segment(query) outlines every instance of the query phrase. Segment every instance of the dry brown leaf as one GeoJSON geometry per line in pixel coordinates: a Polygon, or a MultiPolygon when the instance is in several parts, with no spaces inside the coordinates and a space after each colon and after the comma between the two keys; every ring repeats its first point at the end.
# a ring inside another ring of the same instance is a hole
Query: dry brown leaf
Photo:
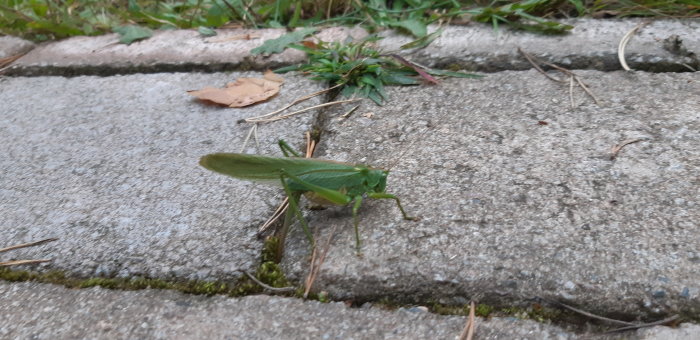
{"type": "Polygon", "coordinates": [[[240,78],[233,82],[227,84],[226,88],[220,88],[206,87],[200,90],[187,91],[189,94],[194,96],[201,100],[231,107],[243,107],[257,103],[268,99],[278,93],[283,80],[284,79],[274,74],[276,80],[272,80],[266,74],[265,79],[257,78],[240,78]]]}
{"type": "Polygon", "coordinates": [[[270,70],[267,70],[264,75],[264,78],[268,80],[280,83],[282,83],[284,82],[284,78],[270,70]]]}

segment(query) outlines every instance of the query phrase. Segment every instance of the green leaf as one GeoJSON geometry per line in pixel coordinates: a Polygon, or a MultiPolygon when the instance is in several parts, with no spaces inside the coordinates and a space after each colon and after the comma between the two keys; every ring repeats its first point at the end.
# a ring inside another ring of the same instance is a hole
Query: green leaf
{"type": "Polygon", "coordinates": [[[416,79],[403,74],[393,73],[389,73],[383,77],[383,81],[387,84],[396,85],[414,85],[419,83],[420,82],[416,79]]]}
{"type": "Polygon", "coordinates": [[[438,37],[441,35],[444,30],[443,28],[440,29],[430,34],[424,36],[406,44],[403,45],[399,48],[403,49],[418,48],[422,48],[428,45],[438,37]]]}
{"type": "Polygon", "coordinates": [[[357,92],[358,88],[356,86],[350,85],[346,85],[341,92],[341,95],[344,97],[349,98],[353,96],[357,92]]]}
{"type": "Polygon", "coordinates": [[[299,69],[301,65],[289,65],[291,66],[287,66],[283,67],[273,70],[273,72],[278,73],[285,73],[287,72],[299,70],[299,69]]]}
{"type": "Polygon", "coordinates": [[[198,26],[198,31],[202,36],[207,37],[213,36],[217,35],[217,32],[213,29],[204,26],[200,26],[199,28],[198,26]]]}
{"type": "Polygon", "coordinates": [[[408,31],[413,35],[417,37],[424,37],[427,33],[427,26],[423,22],[413,19],[408,19],[400,21],[391,23],[390,22],[390,26],[403,28],[408,31]]]}
{"type": "Polygon", "coordinates": [[[148,38],[152,36],[153,32],[147,28],[134,25],[127,25],[114,28],[113,31],[121,35],[119,42],[125,44],[131,44],[132,42],[148,38]]]}
{"type": "Polygon", "coordinates": [[[378,105],[381,106],[382,104],[382,98],[378,92],[377,90],[373,89],[368,92],[367,97],[373,101],[378,105]]]}
{"type": "Polygon", "coordinates": [[[251,54],[255,55],[258,54],[267,54],[280,53],[290,45],[299,42],[309,35],[317,31],[317,28],[313,27],[306,27],[284,35],[278,38],[265,41],[262,45],[251,50],[251,54]]]}

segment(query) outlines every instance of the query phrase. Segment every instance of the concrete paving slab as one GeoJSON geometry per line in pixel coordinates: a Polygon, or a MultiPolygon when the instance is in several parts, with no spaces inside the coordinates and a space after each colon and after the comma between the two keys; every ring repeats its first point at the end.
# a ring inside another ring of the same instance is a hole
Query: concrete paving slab
{"type": "MultiPolygon", "coordinates": [[[[4,152],[0,160],[0,209],[3,247],[57,236],[60,240],[43,246],[14,251],[3,256],[18,259],[52,258],[53,262],[39,266],[40,270],[60,270],[78,276],[144,276],[181,279],[223,280],[240,277],[239,269],[254,270],[259,260],[262,243],[256,236],[257,229],[279,203],[281,190],[236,180],[209,171],[197,165],[201,156],[214,152],[239,152],[250,126],[237,124],[237,120],[269,112],[320,88],[313,82],[297,77],[288,77],[279,95],[264,103],[241,109],[224,108],[202,104],[187,94],[186,90],[223,85],[241,76],[262,76],[257,73],[187,74],[183,73],[118,76],[104,78],[89,76],[70,78],[56,77],[0,78],[0,139],[4,152]]],[[[261,126],[258,133],[263,154],[281,154],[274,146],[279,137],[299,146],[304,143],[304,132],[311,127],[312,115],[300,115],[273,125],[261,126]]],[[[257,152],[252,141],[246,152],[257,152]]],[[[317,104],[321,99],[309,100],[317,104]]]]}
{"type": "Polygon", "coordinates": [[[36,46],[35,44],[29,41],[20,38],[9,36],[0,36],[0,58],[3,58],[13,56],[27,52],[36,46]]]}
{"type": "MultiPolygon", "coordinates": [[[[570,33],[565,35],[540,35],[501,27],[498,32],[486,25],[454,26],[447,27],[440,37],[426,48],[405,53],[408,59],[433,67],[447,67],[490,72],[506,70],[523,70],[532,68],[527,60],[516,50],[519,47],[543,60],[574,69],[593,69],[607,71],[622,70],[617,55],[618,44],[625,34],[646,19],[603,20],[583,19],[564,21],[574,26],[570,33]]],[[[695,70],[700,70],[700,20],[655,20],[634,35],[625,49],[626,61],[632,69],[662,72],[688,72],[690,67],[695,70]]],[[[396,33],[386,32],[384,40],[380,40],[380,46],[388,50],[395,50],[413,39],[396,33]]]]}
{"type": "MultiPolygon", "coordinates": [[[[317,157],[391,168],[387,190],[400,196],[408,212],[422,218],[417,222],[403,220],[394,202],[366,200],[361,209],[362,258],[355,256],[353,231],[349,207],[310,213],[310,225],[320,227],[323,241],[336,225],[339,231],[315,285],[335,299],[372,300],[389,296],[402,301],[434,301],[461,305],[472,299],[486,303],[513,305],[538,296],[576,305],[591,312],[628,317],[683,312],[695,315],[700,311],[700,224],[700,147],[700,108],[697,101],[700,85],[692,73],[665,74],[581,71],[580,75],[602,102],[599,107],[579,89],[574,90],[575,108],[570,107],[568,85],[554,83],[534,70],[501,72],[479,80],[444,80],[439,86],[395,87],[388,92],[392,100],[383,107],[365,106],[342,124],[331,118],[317,157]],[[623,147],[616,158],[611,160],[611,147],[632,139],[638,142],[623,147]],[[362,112],[373,111],[370,119],[362,112]]],[[[299,281],[309,268],[307,243],[298,232],[288,238],[285,271],[299,281]]]]}
{"type": "MultiPolygon", "coordinates": [[[[16,339],[220,339],[457,339],[465,323],[464,317],[434,315],[416,308],[391,311],[374,308],[348,308],[342,302],[330,303],[260,295],[234,299],[220,296],[210,297],[186,295],[169,291],[148,290],[134,291],[112,291],[99,288],[72,290],[57,286],[32,283],[0,284],[0,318],[4,321],[0,325],[0,337],[16,339]]],[[[475,336],[479,339],[574,339],[576,335],[555,326],[508,318],[494,318],[487,320],[478,318],[475,336]]]]}
{"type": "Polygon", "coordinates": [[[636,335],[638,336],[640,340],[696,340],[700,335],[700,325],[687,323],[685,323],[675,329],[667,327],[655,327],[648,329],[639,330],[636,335]]]}
{"type": "MultiPolygon", "coordinates": [[[[251,56],[250,50],[263,44],[265,40],[274,39],[287,32],[283,29],[220,29],[215,37],[203,37],[195,30],[172,30],[156,31],[151,38],[127,45],[118,43],[118,34],[110,34],[94,37],[80,36],[42,45],[18,60],[7,71],[7,75],[106,75],[144,72],[148,73],[159,72],[216,71],[276,68],[282,66],[302,62],[305,58],[305,53],[290,48],[280,54],[251,56]]],[[[368,35],[362,28],[353,28],[333,27],[318,32],[317,37],[325,41],[343,40],[350,36],[359,38],[368,35]]]]}

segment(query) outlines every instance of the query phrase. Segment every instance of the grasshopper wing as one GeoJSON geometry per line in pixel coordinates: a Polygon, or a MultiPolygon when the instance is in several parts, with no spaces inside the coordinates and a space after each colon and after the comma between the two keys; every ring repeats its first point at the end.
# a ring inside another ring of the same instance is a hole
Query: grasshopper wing
{"type": "Polygon", "coordinates": [[[272,184],[281,185],[280,178],[283,172],[294,175],[302,175],[310,172],[325,171],[339,171],[344,172],[353,170],[354,166],[348,164],[323,160],[291,157],[283,158],[246,154],[228,153],[216,153],[203,156],[199,163],[204,167],[209,170],[240,179],[253,181],[266,184],[272,184]]]}

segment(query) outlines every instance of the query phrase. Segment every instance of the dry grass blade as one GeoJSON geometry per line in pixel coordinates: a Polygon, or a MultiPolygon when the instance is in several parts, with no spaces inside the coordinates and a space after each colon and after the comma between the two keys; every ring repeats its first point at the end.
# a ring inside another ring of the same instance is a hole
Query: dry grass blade
{"type": "Polygon", "coordinates": [[[305,101],[309,99],[337,88],[343,84],[338,84],[334,86],[320,91],[318,91],[310,94],[299,98],[295,100],[291,103],[281,108],[266,114],[259,116],[248,118],[245,120],[246,122],[263,120],[264,119],[275,115],[301,102],[305,101]]]}
{"type": "Polygon", "coordinates": [[[12,261],[0,262],[0,267],[7,266],[19,265],[28,264],[32,264],[48,262],[52,261],[49,259],[40,259],[38,260],[16,260],[12,261]]]}
{"type": "Polygon", "coordinates": [[[296,290],[296,288],[294,287],[273,287],[266,284],[257,279],[256,277],[247,271],[241,270],[247,277],[265,289],[268,290],[272,292],[292,292],[296,290]]]}
{"type": "Polygon", "coordinates": [[[470,309],[468,318],[464,328],[460,335],[459,340],[472,340],[474,335],[475,329],[475,305],[474,301],[470,301],[470,309]]]}
{"type": "Polygon", "coordinates": [[[342,115],[337,119],[340,121],[346,119],[360,107],[360,105],[357,105],[355,106],[347,112],[342,115]]]}
{"type": "Polygon", "coordinates": [[[650,23],[648,20],[644,22],[640,23],[631,30],[624,35],[619,44],[617,53],[618,55],[618,59],[621,65],[625,71],[631,71],[625,59],[624,52],[626,46],[634,34],[640,29],[650,23]]]}
{"type": "Polygon", "coordinates": [[[628,326],[608,331],[603,334],[606,334],[625,331],[637,329],[642,328],[650,327],[667,324],[680,318],[679,314],[671,316],[671,317],[657,321],[649,323],[639,324],[635,324],[628,326]]]}
{"type": "Polygon", "coordinates": [[[574,76],[574,78],[585,92],[592,98],[597,105],[600,105],[600,103],[598,99],[587,87],[580,79],[578,76],[574,76]]]}
{"type": "Polygon", "coordinates": [[[572,86],[573,88],[573,80],[575,80],[579,85],[594,101],[598,106],[600,103],[596,96],[593,94],[574,72],[560,66],[544,61],[539,60],[533,56],[519,48],[518,50],[530,63],[533,67],[549,79],[553,81],[563,83],[567,81],[563,80],[560,80],[552,77],[546,73],[543,69],[538,66],[538,63],[541,63],[559,71],[569,77],[570,85],[570,99],[572,107],[574,106],[573,101],[572,86]]]}
{"type": "Polygon", "coordinates": [[[634,323],[620,320],[612,319],[596,315],[576,308],[560,302],[549,301],[552,303],[561,306],[572,311],[583,315],[592,318],[607,322],[612,323],[628,326],[637,325],[634,323]]]}
{"type": "Polygon", "coordinates": [[[254,118],[249,118],[244,121],[254,123],[263,122],[270,122],[279,120],[287,118],[292,116],[298,114],[315,109],[333,105],[347,103],[362,100],[362,98],[357,98],[353,99],[344,100],[329,102],[313,106],[296,111],[283,115],[278,116],[271,118],[258,119],[254,118]]]}
{"type": "Polygon", "coordinates": [[[258,123],[254,124],[253,125],[249,131],[243,143],[239,152],[239,153],[243,153],[246,148],[251,136],[254,136],[254,139],[256,143],[256,147],[259,151],[260,150],[259,143],[257,135],[257,129],[258,123]]]}
{"type": "Polygon", "coordinates": [[[0,252],[4,252],[12,250],[19,249],[27,247],[35,246],[50,242],[52,242],[58,240],[58,238],[49,238],[47,239],[46,239],[34,242],[16,245],[0,249],[0,252]]]}
{"type": "Polygon", "coordinates": [[[258,233],[260,235],[264,234],[285,212],[288,207],[288,197],[285,197],[285,198],[282,203],[278,206],[276,210],[270,218],[259,228],[258,233]]]}
{"type": "Polygon", "coordinates": [[[518,47],[517,49],[519,53],[521,53],[535,69],[549,79],[556,82],[564,82],[564,80],[562,80],[554,78],[548,74],[535,62],[534,57],[520,48],[518,47]]]}
{"type": "Polygon", "coordinates": [[[574,76],[570,76],[569,79],[570,86],[569,87],[569,92],[570,104],[572,109],[575,108],[575,103],[573,95],[574,83],[574,76]]]}
{"type": "Polygon", "coordinates": [[[331,232],[319,255],[318,247],[318,243],[315,244],[313,250],[311,260],[311,267],[308,275],[305,281],[305,290],[303,296],[305,298],[307,298],[316,279],[320,271],[322,265],[328,253],[333,238],[336,232],[337,225],[335,225],[331,231],[331,232]]]}
{"type": "MultiPolygon", "coordinates": [[[[288,207],[288,196],[278,207],[271,217],[259,228],[258,233],[260,235],[264,234],[270,226],[274,224],[285,212],[288,207]]],[[[316,145],[315,141],[311,139],[311,135],[308,131],[306,134],[306,142],[307,140],[305,158],[312,158],[315,150],[316,145]]]]}
{"type": "Polygon", "coordinates": [[[628,139],[616,145],[611,148],[611,154],[610,159],[613,160],[617,157],[617,155],[622,148],[627,145],[638,142],[642,141],[644,139],[628,139]]]}
{"type": "Polygon", "coordinates": [[[12,63],[23,56],[29,52],[24,52],[26,53],[21,53],[16,55],[8,56],[9,57],[0,58],[0,72],[2,72],[8,68],[9,68],[10,64],[12,63]]]}
{"type": "MultiPolygon", "coordinates": [[[[58,240],[58,238],[51,238],[33,242],[16,245],[0,249],[0,253],[23,248],[40,245],[46,243],[58,240]]],[[[0,262],[0,267],[17,265],[30,264],[42,263],[52,261],[49,259],[40,259],[36,260],[14,260],[10,261],[0,262]]]]}

